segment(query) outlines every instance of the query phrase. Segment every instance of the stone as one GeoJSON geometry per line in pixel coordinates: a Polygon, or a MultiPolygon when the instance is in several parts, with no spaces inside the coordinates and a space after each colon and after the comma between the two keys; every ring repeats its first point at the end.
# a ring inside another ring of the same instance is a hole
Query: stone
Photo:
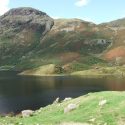
{"type": "Polygon", "coordinates": [[[96,120],[96,119],[97,118],[93,118],[88,121],[93,122],[96,120]]]}
{"type": "Polygon", "coordinates": [[[30,110],[24,110],[20,113],[22,113],[22,117],[28,117],[33,115],[34,111],[30,110]]]}
{"type": "Polygon", "coordinates": [[[60,103],[59,102],[59,97],[57,98],[56,99],[53,103],[54,104],[60,103]]]}
{"type": "Polygon", "coordinates": [[[68,106],[64,108],[64,113],[67,113],[71,111],[76,109],[78,106],[75,104],[68,104],[68,106]]]}
{"type": "Polygon", "coordinates": [[[107,125],[107,123],[104,123],[104,125],[107,125]]]}
{"type": "Polygon", "coordinates": [[[102,100],[99,102],[99,106],[102,106],[106,104],[107,102],[107,100],[102,100]]]}
{"type": "Polygon", "coordinates": [[[19,125],[23,125],[23,123],[19,122],[19,125]]]}
{"type": "Polygon", "coordinates": [[[93,125],[88,123],[83,123],[73,122],[65,122],[58,125],[93,125]]]}
{"type": "Polygon", "coordinates": [[[69,97],[67,98],[66,98],[62,101],[65,101],[63,102],[71,100],[73,98],[69,97]]]}

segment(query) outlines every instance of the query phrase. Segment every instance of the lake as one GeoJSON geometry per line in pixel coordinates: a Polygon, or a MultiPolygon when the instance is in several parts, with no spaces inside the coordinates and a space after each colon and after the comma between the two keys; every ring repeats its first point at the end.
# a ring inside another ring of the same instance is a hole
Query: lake
{"type": "Polygon", "coordinates": [[[27,109],[31,109],[34,110],[52,103],[59,96],[62,100],[66,97],[77,97],[91,92],[108,91],[124,91],[125,89],[125,79],[123,78],[104,77],[105,78],[85,78],[69,76],[49,76],[43,77],[25,76],[21,76],[15,75],[18,73],[16,72],[7,71],[4,71],[0,72],[0,113],[2,114],[6,114],[11,112],[18,113],[23,110],[27,109]]]}

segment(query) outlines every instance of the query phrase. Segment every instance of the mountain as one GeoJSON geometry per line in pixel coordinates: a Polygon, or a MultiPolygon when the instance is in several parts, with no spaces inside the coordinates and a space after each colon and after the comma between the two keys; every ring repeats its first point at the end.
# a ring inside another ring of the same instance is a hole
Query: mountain
{"type": "Polygon", "coordinates": [[[104,23],[102,23],[111,27],[124,27],[125,25],[125,18],[121,18],[123,19],[118,19],[110,22],[104,23]]]}
{"type": "Polygon", "coordinates": [[[23,8],[20,8],[12,9],[0,17],[0,65],[15,65],[20,62],[20,59],[23,58],[24,55],[29,52],[35,48],[39,45],[40,41],[49,30],[50,30],[54,23],[53,19],[51,18],[45,13],[32,8],[28,8],[27,7],[23,8]]]}
{"type": "Polygon", "coordinates": [[[100,53],[107,48],[108,45],[112,42],[111,38],[108,33],[107,34],[104,30],[102,31],[101,31],[102,29],[96,25],[92,23],[83,21],[78,19],[73,19],[69,20],[65,19],[58,19],[60,20],[55,20],[55,24],[49,34],[42,40],[41,45],[42,46],[47,50],[48,48],[50,53],[50,51],[67,52],[73,52],[90,53],[94,53],[92,54],[100,53]],[[51,45],[48,45],[49,44],[51,45]]]}
{"type": "MultiPolygon", "coordinates": [[[[125,25],[125,19],[122,19],[110,22],[97,25],[91,22],[87,22],[79,19],[60,19],[54,20],[48,16],[44,13],[39,11],[32,8],[17,8],[11,10],[2,16],[0,18],[0,67],[12,66],[16,69],[21,70],[36,68],[46,65],[54,64],[58,72],[69,72],[78,71],[95,67],[99,66],[116,65],[116,63],[120,64],[120,65],[125,63],[125,38],[124,34],[125,30],[124,23],[125,25]],[[63,67],[63,71],[59,69],[63,67]]],[[[43,71],[43,66],[42,69],[43,71]]]]}
{"type": "Polygon", "coordinates": [[[106,29],[102,30],[102,28],[97,26],[96,24],[90,22],[86,22],[82,20],[76,19],[60,19],[54,21],[54,25],[49,33],[41,40],[40,44],[36,49],[31,52],[36,54],[26,55],[26,60],[21,60],[21,66],[23,66],[27,68],[27,65],[30,69],[30,65],[32,67],[37,67],[43,65],[51,64],[55,64],[60,66],[64,68],[67,72],[71,72],[75,70],[87,69],[89,67],[95,64],[100,63],[105,63],[105,61],[95,56],[98,54],[102,53],[112,42],[111,35],[108,35],[112,33],[106,29]]]}

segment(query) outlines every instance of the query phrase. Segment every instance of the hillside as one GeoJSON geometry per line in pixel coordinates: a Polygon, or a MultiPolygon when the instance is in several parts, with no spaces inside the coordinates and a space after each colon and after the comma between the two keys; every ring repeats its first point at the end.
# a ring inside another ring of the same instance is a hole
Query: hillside
{"type": "Polygon", "coordinates": [[[22,60],[20,65],[30,69],[30,68],[34,67],[34,68],[38,67],[42,65],[53,64],[57,65],[57,67],[62,67],[64,73],[69,73],[74,71],[78,71],[86,69],[91,69],[89,68],[95,67],[99,65],[104,66],[102,65],[107,65],[107,61],[104,60],[100,55],[111,45],[113,40],[112,39],[113,32],[107,28],[99,26],[90,22],[86,22],[82,20],[78,19],[57,19],[59,20],[55,20],[54,25],[49,33],[41,40],[40,45],[31,53],[36,53],[35,54],[31,54],[31,56],[25,56],[28,57],[24,60],[22,60]]]}
{"type": "Polygon", "coordinates": [[[125,46],[125,35],[124,37],[125,29],[125,18],[117,20],[107,23],[107,27],[110,27],[114,33],[114,41],[112,47],[111,46],[110,50],[107,51],[107,54],[106,52],[104,56],[107,60],[111,61],[115,61],[121,63],[119,64],[124,64],[125,62],[125,50],[124,52],[125,46]]]}
{"type": "Polygon", "coordinates": [[[37,68],[46,65],[53,64],[62,69],[61,71],[57,70],[59,72],[65,72],[69,73],[75,71],[80,71],[85,69],[89,69],[100,66],[117,65],[123,65],[125,62],[125,37],[124,35],[125,29],[124,25],[125,19],[122,19],[110,22],[97,25],[91,22],[87,22],[79,19],[62,19],[54,20],[48,16],[44,13],[39,11],[32,8],[17,8],[11,10],[2,16],[0,18],[0,63],[1,69],[5,69],[24,70],[28,69],[37,68]]]}
{"type": "Polygon", "coordinates": [[[35,67],[48,64],[53,64],[63,67],[66,72],[72,72],[72,71],[91,68],[94,64],[99,64],[97,63],[104,65],[106,64],[106,61],[100,58],[97,57],[110,46],[112,42],[111,36],[108,34],[112,34],[112,32],[107,29],[103,30],[95,24],[77,19],[58,19],[60,20],[55,20],[54,25],[49,33],[41,40],[40,44],[36,49],[31,52],[36,54],[31,54],[31,56],[27,55],[25,60],[21,60],[21,65],[27,68],[27,66],[35,67]]]}
{"type": "Polygon", "coordinates": [[[24,7],[25,8],[20,8],[12,9],[0,17],[0,65],[15,65],[20,62],[21,58],[24,58],[25,55],[34,49],[39,45],[40,41],[49,30],[50,30],[54,23],[53,19],[49,17],[46,13],[40,11],[32,8],[24,7]]]}

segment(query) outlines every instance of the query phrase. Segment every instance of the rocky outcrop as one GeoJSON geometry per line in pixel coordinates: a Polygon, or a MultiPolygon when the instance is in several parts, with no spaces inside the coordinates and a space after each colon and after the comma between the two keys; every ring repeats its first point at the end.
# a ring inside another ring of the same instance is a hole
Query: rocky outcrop
{"type": "Polygon", "coordinates": [[[53,19],[49,17],[46,13],[40,11],[32,8],[28,8],[27,7],[23,8],[20,8],[12,9],[0,17],[0,59],[3,60],[10,58],[14,58],[14,57],[19,59],[20,57],[25,55],[25,53],[29,52],[29,51],[34,49],[37,45],[38,46],[40,41],[43,37],[52,27],[54,23],[53,19]]]}
{"type": "Polygon", "coordinates": [[[45,34],[46,32],[50,30],[53,24],[53,19],[51,19],[48,15],[47,17],[46,13],[36,10],[32,8],[15,8],[17,9],[12,9],[8,12],[4,14],[4,15],[0,17],[0,27],[1,35],[5,34],[6,32],[7,34],[7,30],[9,31],[16,30],[20,30],[18,29],[22,30],[27,27],[30,28],[28,27],[36,29],[41,29],[44,31],[40,34],[45,34]]]}

